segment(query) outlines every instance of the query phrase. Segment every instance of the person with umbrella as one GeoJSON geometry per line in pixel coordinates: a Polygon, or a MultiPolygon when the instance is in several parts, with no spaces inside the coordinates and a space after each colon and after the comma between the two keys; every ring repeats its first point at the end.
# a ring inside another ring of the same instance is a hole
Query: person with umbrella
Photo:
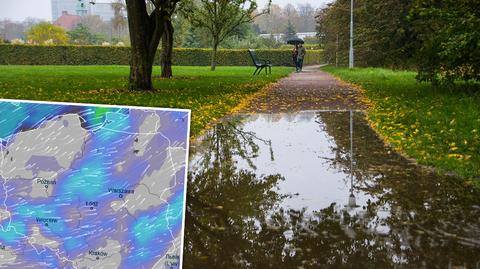
{"type": "Polygon", "coordinates": [[[301,42],[298,46],[297,51],[297,72],[301,72],[303,67],[303,63],[304,57],[306,54],[306,50],[303,46],[301,42]]]}
{"type": "Polygon", "coordinates": [[[298,72],[298,65],[297,60],[298,52],[298,48],[296,44],[295,44],[293,49],[292,52],[292,60],[298,72]]]}
{"type": "Polygon", "coordinates": [[[303,60],[306,53],[306,49],[301,45],[305,42],[300,38],[296,37],[294,37],[287,40],[287,44],[291,44],[295,46],[292,52],[292,57],[296,67],[296,71],[298,72],[302,71],[303,64],[303,60]]]}

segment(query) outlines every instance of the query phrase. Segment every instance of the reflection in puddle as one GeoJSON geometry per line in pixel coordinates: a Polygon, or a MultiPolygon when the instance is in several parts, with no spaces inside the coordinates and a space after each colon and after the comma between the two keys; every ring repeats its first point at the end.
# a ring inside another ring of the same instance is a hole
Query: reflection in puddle
{"type": "Polygon", "coordinates": [[[215,126],[192,148],[188,190],[184,266],[188,268],[316,268],[320,267],[375,268],[445,268],[458,265],[474,268],[480,261],[480,193],[459,183],[456,179],[440,176],[410,164],[384,146],[367,124],[362,113],[354,113],[350,122],[350,112],[303,112],[294,114],[264,114],[232,118],[215,126]],[[349,206],[350,194],[354,195],[356,207],[349,206]]]}

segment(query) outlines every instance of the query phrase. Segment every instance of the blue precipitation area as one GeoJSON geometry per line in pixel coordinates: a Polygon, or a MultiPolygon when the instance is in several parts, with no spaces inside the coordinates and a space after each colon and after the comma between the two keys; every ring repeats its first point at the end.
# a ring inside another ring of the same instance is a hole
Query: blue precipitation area
{"type": "MultiPolygon", "coordinates": [[[[38,128],[47,121],[62,115],[75,113],[81,116],[83,128],[90,131],[90,137],[83,156],[75,162],[75,169],[58,177],[54,195],[48,198],[34,198],[15,196],[15,190],[0,186],[0,209],[6,209],[12,213],[10,217],[0,222],[0,246],[13,250],[17,256],[14,268],[23,268],[31,266],[38,268],[72,268],[74,264],[64,261],[86,254],[95,245],[97,249],[106,245],[106,238],[115,238],[122,247],[122,262],[119,268],[150,268],[172,246],[173,239],[182,236],[183,222],[183,213],[185,201],[183,188],[176,188],[165,204],[138,213],[134,216],[127,216],[123,211],[120,217],[107,210],[102,210],[105,214],[84,214],[73,224],[59,221],[40,227],[41,234],[60,243],[59,250],[31,246],[28,241],[33,225],[38,225],[37,218],[50,218],[71,219],[72,210],[78,210],[85,201],[97,201],[103,205],[110,205],[112,201],[118,201],[119,195],[106,192],[107,188],[133,189],[143,173],[150,165],[147,160],[138,160],[132,165],[136,169],[130,173],[131,178],[127,179],[112,173],[112,161],[121,159],[124,152],[120,149],[122,141],[131,140],[133,131],[138,130],[140,121],[131,116],[132,108],[118,108],[4,101],[0,101],[0,137],[2,152],[19,132],[38,128]],[[124,231],[120,231],[119,226],[120,222],[128,228],[124,231]],[[123,250],[128,246],[128,251],[123,250]]],[[[169,111],[162,114],[167,115],[172,122],[176,119],[186,119],[188,114],[183,111],[169,111]]],[[[186,144],[188,124],[186,120],[178,129],[186,134],[178,136],[186,144]]],[[[185,184],[185,178],[180,178],[181,185],[185,184]]],[[[0,181],[5,181],[0,175],[0,181]]]]}

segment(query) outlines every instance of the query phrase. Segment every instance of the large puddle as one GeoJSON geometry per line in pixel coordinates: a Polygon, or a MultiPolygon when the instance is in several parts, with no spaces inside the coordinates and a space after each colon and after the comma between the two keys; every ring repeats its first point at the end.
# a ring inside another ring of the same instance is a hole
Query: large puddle
{"type": "Polygon", "coordinates": [[[301,112],[293,114],[260,114],[233,117],[215,126],[191,148],[191,155],[187,203],[184,264],[184,268],[480,268],[480,192],[462,184],[460,180],[439,175],[410,163],[385,146],[368,125],[363,114],[351,112],[301,112]]]}

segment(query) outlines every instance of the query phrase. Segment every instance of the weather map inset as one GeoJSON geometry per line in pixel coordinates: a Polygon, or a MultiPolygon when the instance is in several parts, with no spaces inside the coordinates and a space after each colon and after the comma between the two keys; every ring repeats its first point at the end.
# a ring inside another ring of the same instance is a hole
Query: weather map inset
{"type": "Polygon", "coordinates": [[[185,213],[186,179],[190,117],[190,110],[55,103],[9,100],[0,100],[0,268],[181,268],[185,213]]]}

